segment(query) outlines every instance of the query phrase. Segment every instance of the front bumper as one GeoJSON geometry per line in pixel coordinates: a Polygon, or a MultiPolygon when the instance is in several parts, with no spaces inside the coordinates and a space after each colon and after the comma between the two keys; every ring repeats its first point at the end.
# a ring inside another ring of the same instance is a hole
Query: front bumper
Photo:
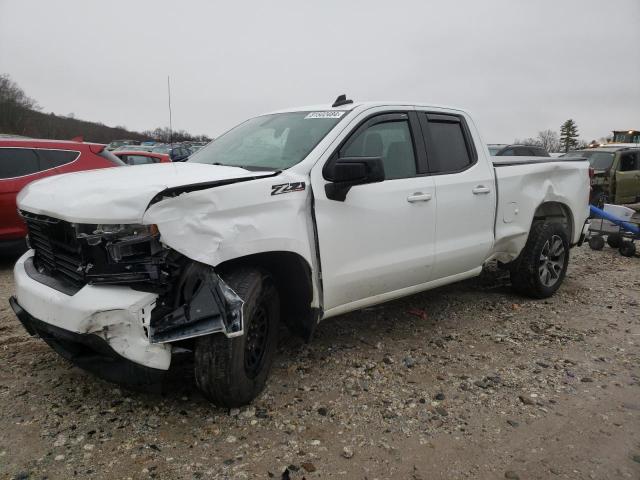
{"type": "Polygon", "coordinates": [[[33,317],[19,305],[15,297],[11,297],[9,301],[11,306],[19,320],[30,335],[39,337],[43,340],[56,352],[76,365],[106,380],[132,387],[138,387],[146,390],[155,389],[159,390],[165,374],[164,370],[153,368],[138,364],[123,357],[112,348],[107,341],[97,335],[74,333],[41,321],[33,317]]]}
{"type": "Polygon", "coordinates": [[[104,378],[124,383],[128,382],[109,377],[118,376],[116,371],[129,371],[137,368],[164,371],[169,368],[171,360],[171,344],[150,344],[148,337],[148,330],[152,312],[158,295],[153,293],[136,291],[126,286],[98,286],[86,285],[76,291],[67,291],[54,283],[45,284],[32,265],[33,251],[28,251],[19,259],[14,268],[16,297],[10,304],[29,333],[38,334],[59,353],[84,368],[104,378]],[[83,346],[82,352],[89,350],[101,358],[86,360],[75,349],[66,348],[66,354],[50,342],[57,340],[57,346],[74,344],[83,346]]]}

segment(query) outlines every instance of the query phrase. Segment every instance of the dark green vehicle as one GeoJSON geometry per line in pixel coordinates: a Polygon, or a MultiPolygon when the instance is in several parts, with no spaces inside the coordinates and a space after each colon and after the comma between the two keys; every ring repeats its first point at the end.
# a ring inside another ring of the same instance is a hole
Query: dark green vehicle
{"type": "Polygon", "coordinates": [[[565,157],[584,157],[588,159],[594,172],[591,182],[592,189],[590,202],[595,205],[601,205],[605,203],[622,204],[631,204],[640,202],[640,148],[623,146],[617,147],[612,145],[604,147],[573,151],[562,156],[565,157]]]}

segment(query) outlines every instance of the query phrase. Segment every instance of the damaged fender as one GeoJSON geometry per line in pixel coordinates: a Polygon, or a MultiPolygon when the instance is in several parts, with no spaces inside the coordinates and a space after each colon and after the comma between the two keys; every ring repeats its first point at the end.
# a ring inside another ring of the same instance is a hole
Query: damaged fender
{"type": "Polygon", "coordinates": [[[183,279],[179,285],[180,290],[190,289],[189,297],[185,297],[179,306],[175,310],[161,316],[153,315],[149,325],[149,339],[151,343],[159,343],[172,342],[215,333],[223,333],[230,338],[242,335],[244,331],[242,312],[243,301],[215,272],[211,267],[192,264],[183,275],[183,279]]]}

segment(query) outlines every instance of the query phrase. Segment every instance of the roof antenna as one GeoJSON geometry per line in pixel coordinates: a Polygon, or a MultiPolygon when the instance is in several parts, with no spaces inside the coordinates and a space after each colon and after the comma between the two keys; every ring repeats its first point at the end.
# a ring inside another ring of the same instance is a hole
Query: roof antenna
{"type": "Polygon", "coordinates": [[[337,107],[353,103],[353,100],[349,99],[346,98],[346,94],[340,94],[336,99],[332,105],[332,107],[337,107]]]}
{"type": "Polygon", "coordinates": [[[172,146],[173,142],[172,121],[171,100],[170,83],[170,76],[167,77],[168,95],[169,119],[169,133],[170,145],[172,146]]]}

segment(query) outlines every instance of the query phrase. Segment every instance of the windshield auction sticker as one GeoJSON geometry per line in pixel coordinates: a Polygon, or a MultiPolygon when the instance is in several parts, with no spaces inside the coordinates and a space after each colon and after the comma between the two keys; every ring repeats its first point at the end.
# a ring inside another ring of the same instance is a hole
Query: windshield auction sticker
{"type": "Polygon", "coordinates": [[[319,112],[311,112],[305,116],[305,119],[328,119],[339,118],[344,115],[345,111],[323,111],[319,112]]]}

